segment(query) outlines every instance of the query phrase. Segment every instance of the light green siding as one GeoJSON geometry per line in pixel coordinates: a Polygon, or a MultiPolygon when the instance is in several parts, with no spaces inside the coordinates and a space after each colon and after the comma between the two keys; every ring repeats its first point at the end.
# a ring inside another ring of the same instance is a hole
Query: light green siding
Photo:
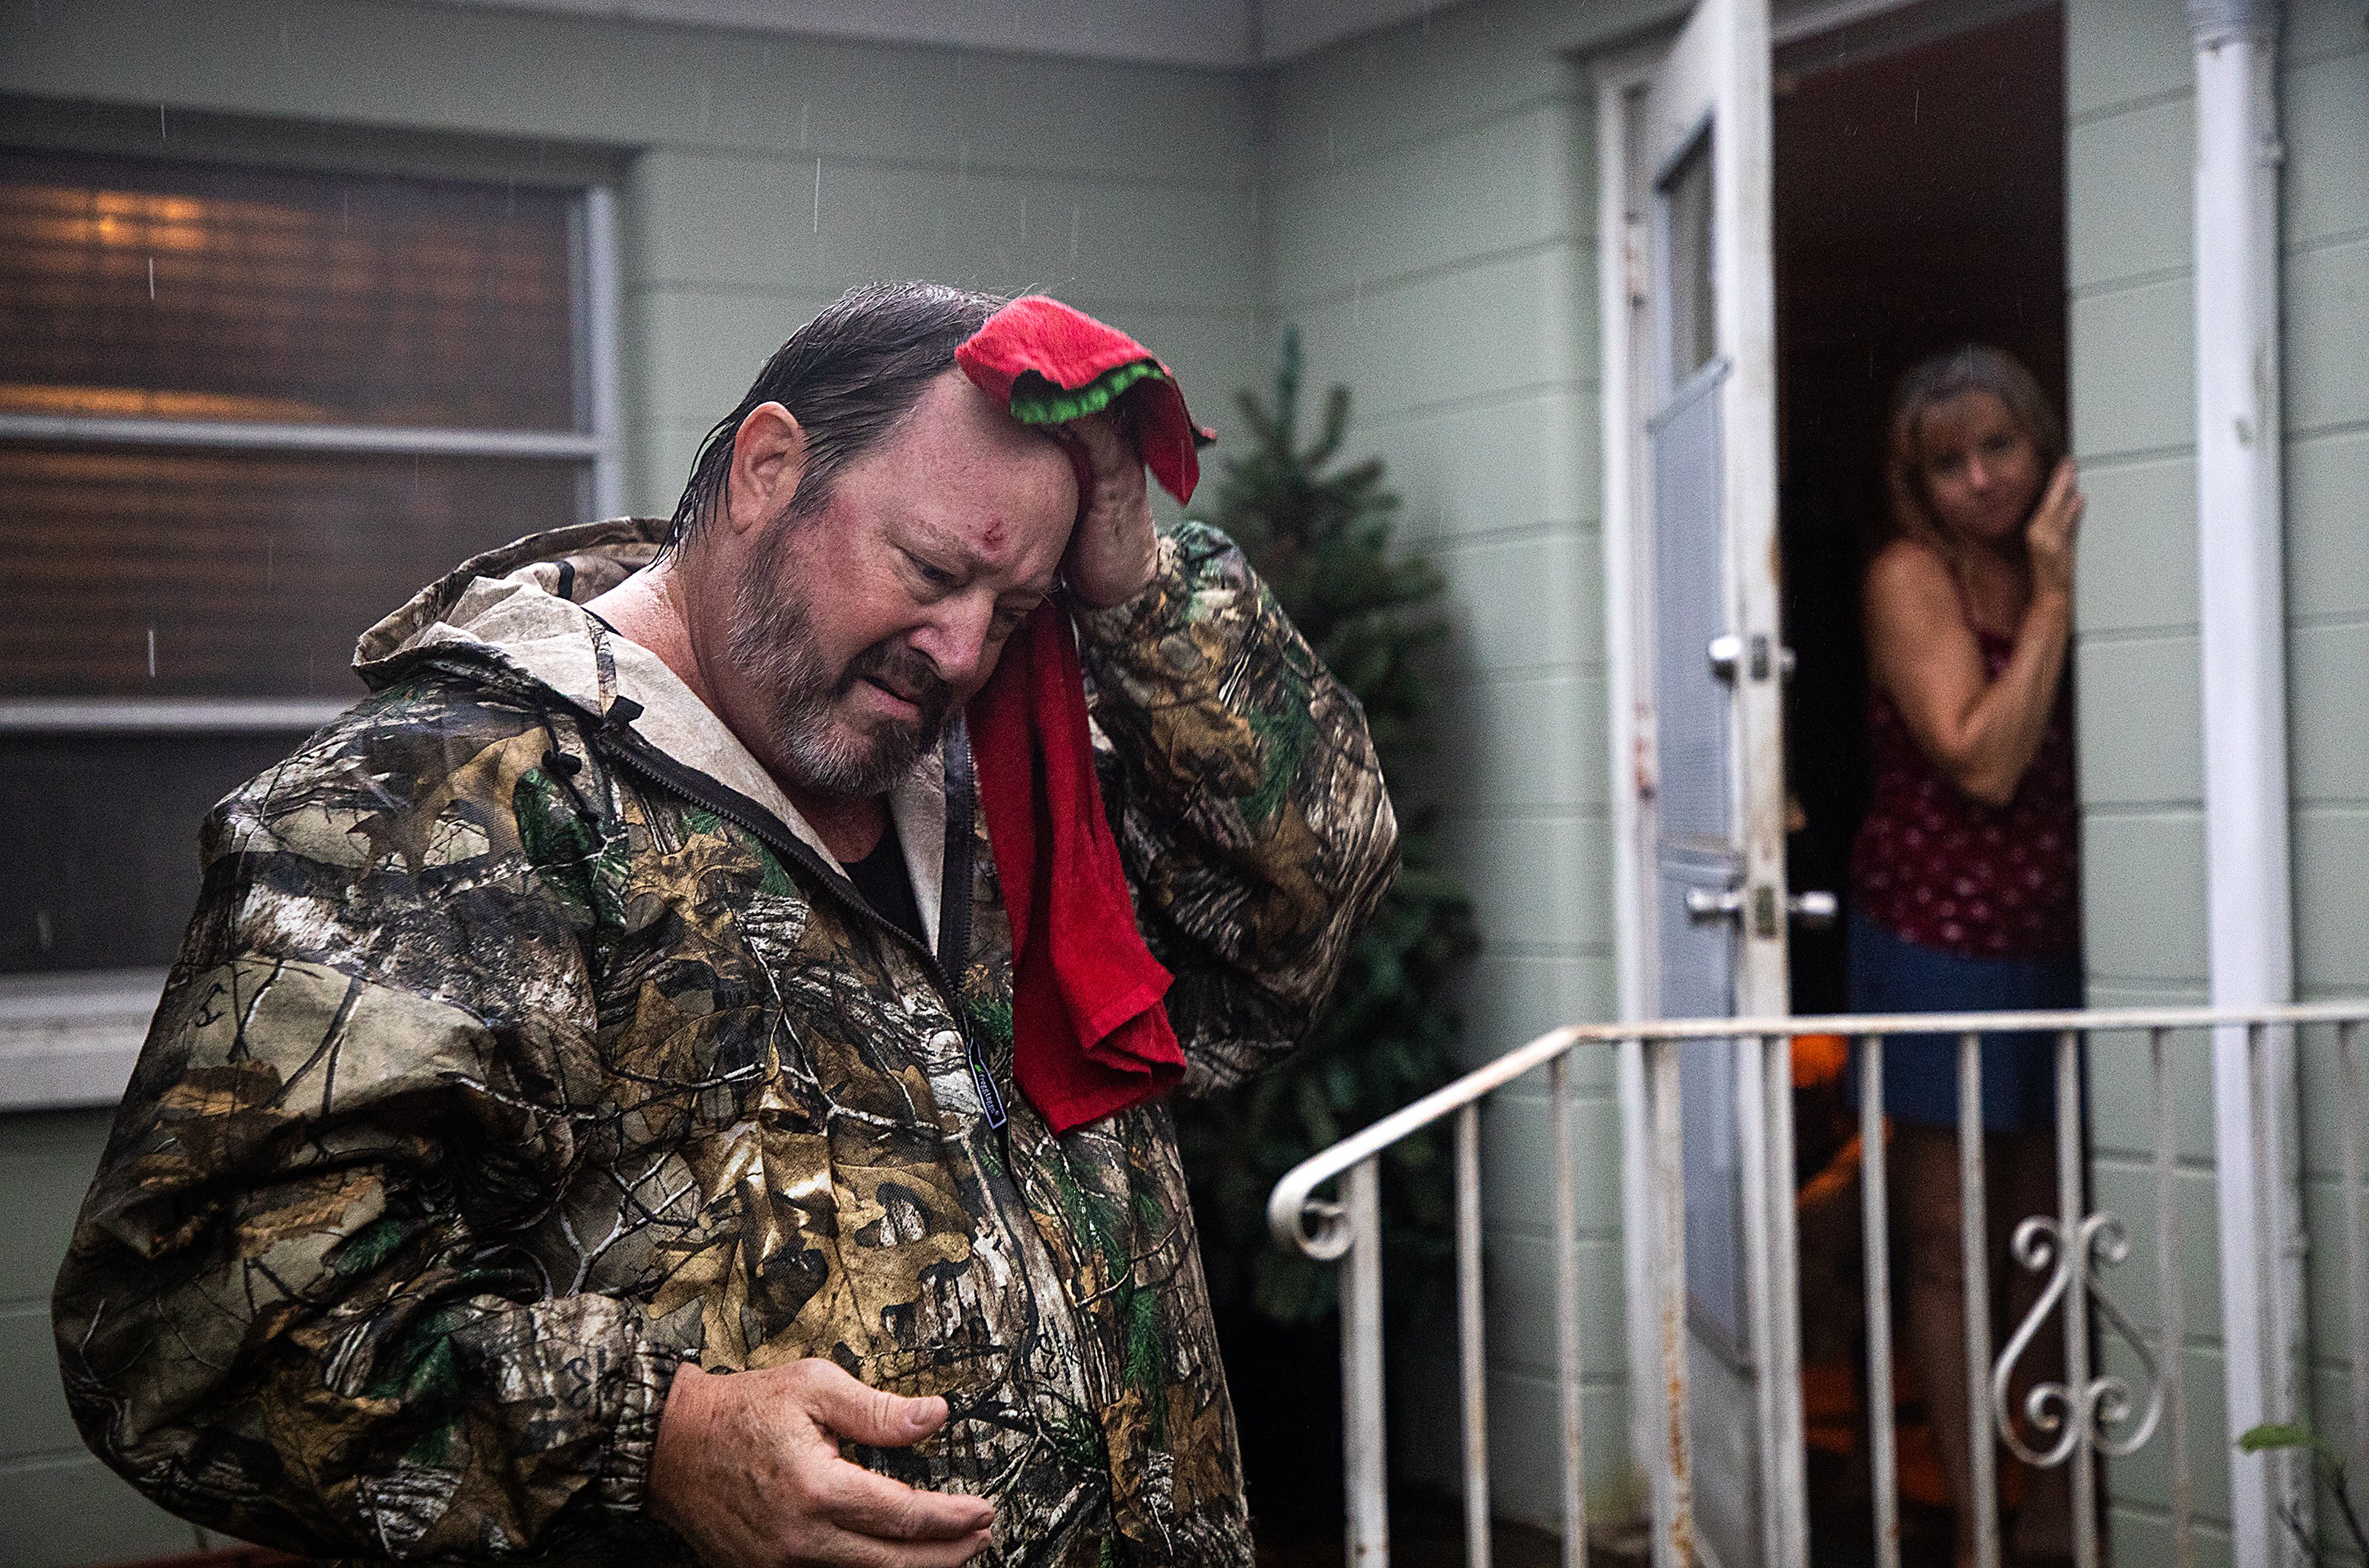
{"type": "Polygon", "coordinates": [[[1230,428],[1231,390],[1258,376],[1255,80],[1246,74],[810,40],[629,22],[338,0],[296,7],[243,0],[199,8],[105,0],[89,6],[14,6],[0,15],[0,93],[113,105],[290,120],[311,162],[336,160],[336,126],[353,134],[357,159],[381,166],[385,135],[442,137],[458,172],[500,174],[469,141],[498,139],[518,177],[534,177],[537,149],[595,150],[622,169],[622,315],[630,505],[670,512],[700,435],[736,403],[767,352],[830,298],[866,280],[925,277],[1001,292],[1042,287],[1106,316],[1162,351],[1196,395],[1203,420],[1230,428]]]}
{"type": "MultiPolygon", "coordinates": [[[[2068,0],[2068,214],[2074,438],[2090,508],[2084,524],[2078,614],[2086,917],[2092,1004],[2203,1000],[2208,990],[2197,629],[2192,242],[2193,70],[2183,8],[2143,0],[2068,0]]],[[[2285,156],[2282,189],[2289,746],[2296,993],[2305,998],[2362,994],[2369,978],[2369,38],[2356,5],[2298,0],[2287,6],[2280,85],[2285,156]]],[[[2208,1562],[2227,1559],[2218,1264],[2203,1042],[2190,1040],[2180,1091],[2192,1456],[2208,1562]]],[[[2308,1312],[2318,1420],[2340,1435],[2349,1420],[2337,1358],[2344,1333],[2333,1045],[2322,1033],[2306,1036],[2303,1067],[2308,1312]]],[[[2093,1052],[2093,1143],[2098,1201],[2151,1232],[2151,1120],[2138,1055],[2108,1047],[2093,1052]]],[[[2111,1473],[2117,1554],[2168,1544],[2169,1468],[2159,1442],[2111,1473]]],[[[2150,1232],[2115,1276],[2114,1295],[2150,1334],[2157,1331],[2150,1232]]]]}
{"type": "Polygon", "coordinates": [[[0,1116],[0,1189],[8,1202],[10,1244],[0,1252],[0,1568],[50,1568],[133,1561],[201,1549],[214,1543],[196,1528],[148,1503],[83,1448],[66,1407],[50,1327],[49,1296],[76,1215],[107,1137],[111,1113],[93,1110],[0,1116]]]}
{"type": "MultiPolygon", "coordinates": [[[[1272,313],[1303,330],[1310,383],[1347,383],[1358,398],[1351,450],[1381,454],[1408,505],[1401,532],[1445,568],[1453,632],[1438,685],[1446,720],[1436,753],[1409,786],[1436,800],[1455,863],[1473,892],[1484,947],[1465,998],[1464,1057],[1477,1064],[1558,1024],[1616,1013],[1601,512],[1594,98],[1574,52],[1636,29],[1670,7],[1489,5],[1457,8],[1276,70],[1271,78],[1272,313]]],[[[1493,1504],[1499,1514],[1555,1524],[1560,1515],[1547,1100],[1543,1082],[1519,1084],[1493,1103],[1484,1128],[1493,1504]]],[[[1585,1409],[1592,1505],[1613,1517],[1631,1509],[1616,1115],[1608,1055],[1578,1073],[1585,1409]]],[[[1406,1472],[1451,1485],[1460,1472],[1452,1336],[1445,1324],[1394,1350],[1393,1451],[1406,1472]]]]}
{"type": "MultiPolygon", "coordinates": [[[[1257,337],[1256,79],[1248,74],[859,44],[365,0],[171,6],[142,0],[0,8],[0,94],[17,95],[8,123],[48,144],[142,153],[163,105],[167,151],[217,150],[226,156],[498,179],[580,173],[614,178],[620,194],[621,344],[631,508],[670,513],[701,435],[738,400],[762,360],[787,334],[849,285],[924,276],[1000,292],[1043,287],[1116,322],[1171,361],[1206,422],[1232,427],[1231,391],[1265,374],[1266,349],[1257,337]]],[[[0,1264],[0,1568],[60,1568],[146,1558],[205,1544],[189,1527],[152,1507],[82,1450],[67,1419],[48,1334],[48,1291],[108,1121],[97,1112],[0,1119],[0,1174],[19,1221],[19,1242],[0,1264]]]]}
{"type": "MultiPolygon", "coordinates": [[[[885,275],[1057,292],[1136,332],[1178,368],[1204,420],[1232,430],[1231,390],[1267,383],[1278,325],[1302,328],[1310,386],[1347,382],[1358,397],[1350,452],[1380,453],[1407,504],[1402,532],[1447,571],[1452,637],[1440,664],[1441,748],[1407,787],[1435,799],[1486,942],[1464,996],[1467,1059],[1484,1060],[1555,1024],[1615,1012],[1604,603],[1592,52],[1645,39],[1679,0],[1482,0],[1253,74],[786,38],[380,0],[231,0],[197,8],[138,0],[0,8],[0,93],[49,100],[44,136],[121,149],[134,112],[238,117],[222,141],[307,163],[525,178],[580,168],[618,185],[629,502],[668,511],[698,441],[781,338],[848,284],[885,275]]],[[[2069,410],[2087,494],[2078,608],[2085,903],[2092,1003],[2202,1000],[2206,985],[2196,573],[2192,238],[2192,71],[2184,9],[2173,0],[2067,0],[2069,410]]],[[[2369,40],[2357,0],[2290,0],[2284,65],[2285,418],[2297,980],[2306,996],[2369,987],[2369,40]]],[[[67,1433],[42,1331],[50,1277],[106,1118],[80,1113],[0,1119],[0,1180],[18,1204],[20,1242],[0,1271],[0,1567],[55,1568],[177,1551],[192,1538],[80,1454],[67,1433]]],[[[1558,1510],[1544,1085],[1523,1084],[1493,1107],[1486,1132],[1492,1436],[1499,1512],[1551,1523],[1558,1510]]],[[[1580,1073],[1582,1284],[1590,1485],[1603,1513],[1631,1507],[1615,1110],[1608,1060],[1580,1073]]],[[[2208,1082],[2191,1045],[2179,1097],[2197,1505],[2226,1517],[2208,1082]]],[[[2146,1331],[2156,1327],[2146,1082],[2109,1044],[2094,1059],[2097,1196],[2134,1223],[2115,1294],[2146,1331]]],[[[1413,1474],[1449,1482],[1457,1456],[1451,1339],[1444,1322],[1394,1347],[1396,1450],[1413,1474]]],[[[2112,1471],[2116,1555],[2145,1562],[2161,1546],[2169,1483],[2161,1441],[2112,1471]]],[[[2316,1047],[2305,1064],[2306,1157],[2315,1227],[2335,1207],[2332,1068],[2316,1047]]],[[[2340,1252],[2323,1242],[2309,1261],[2317,1383],[2327,1416],[2340,1415],[2340,1252]]]]}

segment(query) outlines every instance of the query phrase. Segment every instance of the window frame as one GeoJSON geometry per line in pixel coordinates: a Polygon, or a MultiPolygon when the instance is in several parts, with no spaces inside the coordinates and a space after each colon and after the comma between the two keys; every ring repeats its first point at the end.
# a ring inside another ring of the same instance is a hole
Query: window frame
{"type": "MultiPolygon", "coordinates": [[[[0,412],[0,441],[256,451],[559,459],[583,462],[580,507],[591,519],[616,516],[624,511],[624,457],[618,341],[621,299],[616,189],[605,179],[553,182],[573,193],[569,205],[569,261],[574,299],[574,374],[579,429],[566,430],[288,424],[0,412]]],[[[129,1082],[166,969],[111,969],[0,976],[0,1114],[101,1106],[117,1103],[129,1082]]],[[[0,735],[286,734],[292,743],[351,705],[335,699],[166,697],[0,697],[0,735]]]]}

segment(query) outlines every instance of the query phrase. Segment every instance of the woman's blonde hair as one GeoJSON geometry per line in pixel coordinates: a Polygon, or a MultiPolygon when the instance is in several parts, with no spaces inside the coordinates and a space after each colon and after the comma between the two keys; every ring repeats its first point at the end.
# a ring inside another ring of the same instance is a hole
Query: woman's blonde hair
{"type": "Polygon", "coordinates": [[[2015,358],[1994,347],[1968,343],[1926,358],[1903,375],[1894,393],[1889,427],[1886,470],[1892,535],[1940,544],[1944,535],[1928,504],[1922,481],[1921,433],[1926,417],[1942,405],[1971,393],[1986,393],[1997,398],[2033,444],[2043,475],[2052,473],[2066,450],[2062,420],[2032,375],[2015,358]]]}

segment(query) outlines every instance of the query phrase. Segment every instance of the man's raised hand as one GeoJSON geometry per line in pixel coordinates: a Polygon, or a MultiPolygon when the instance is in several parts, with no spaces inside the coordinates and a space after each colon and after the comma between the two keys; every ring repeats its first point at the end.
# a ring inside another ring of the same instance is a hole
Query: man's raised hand
{"type": "Polygon", "coordinates": [[[1150,583],[1158,560],[1144,465],[1132,433],[1109,410],[1059,426],[1059,437],[1082,448],[1087,455],[1091,477],[1087,494],[1081,497],[1081,512],[1062,563],[1062,574],[1072,594],[1087,607],[1104,608],[1132,598],[1150,583]]]}
{"type": "Polygon", "coordinates": [[[841,1439],[877,1448],[909,1447],[939,1429],[948,1413],[942,1398],[910,1399],[867,1387],[829,1360],[809,1358],[762,1370],[712,1376],[687,1363],[678,1369],[661,1421],[649,1482],[649,1511],[688,1539],[709,1568],[784,1568],[812,1563],[848,1568],[955,1568],[988,1547],[994,1509],[984,1498],[921,1491],[869,1471],[840,1457],[841,1439]]]}

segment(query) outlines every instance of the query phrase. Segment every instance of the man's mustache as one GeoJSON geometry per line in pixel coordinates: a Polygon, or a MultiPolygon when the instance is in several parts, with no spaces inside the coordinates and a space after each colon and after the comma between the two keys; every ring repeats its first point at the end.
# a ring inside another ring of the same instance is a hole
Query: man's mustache
{"type": "Polygon", "coordinates": [[[907,646],[886,642],[868,647],[851,660],[833,689],[834,700],[848,693],[858,680],[867,680],[916,704],[924,730],[934,732],[953,706],[954,690],[937,672],[928,658],[907,646]]]}

